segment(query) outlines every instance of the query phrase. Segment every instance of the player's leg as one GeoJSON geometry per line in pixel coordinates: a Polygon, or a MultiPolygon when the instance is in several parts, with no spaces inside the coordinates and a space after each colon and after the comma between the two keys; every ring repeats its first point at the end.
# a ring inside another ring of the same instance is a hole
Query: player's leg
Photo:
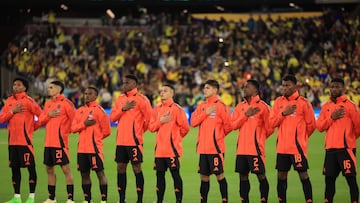
{"type": "Polygon", "coordinates": [[[54,202],[55,198],[56,184],[56,177],[55,170],[54,166],[50,166],[46,165],[46,170],[48,178],[48,200],[45,200],[44,203],[50,202],[54,202]]]}
{"type": "Polygon", "coordinates": [[[182,202],[183,190],[183,183],[182,178],[181,178],[179,169],[173,169],[175,170],[171,170],[171,174],[174,182],[174,188],[176,199],[176,203],[180,203],[182,202]]]}
{"type": "Polygon", "coordinates": [[[107,200],[108,184],[107,179],[105,175],[104,170],[103,170],[96,172],[96,173],[99,180],[100,190],[101,196],[101,200],[102,202],[100,203],[105,203],[107,200]]]}
{"type": "Polygon", "coordinates": [[[269,188],[269,184],[267,178],[265,174],[257,174],[258,179],[259,183],[259,187],[261,198],[261,203],[266,203],[268,199],[269,188]]]}
{"type": "Polygon", "coordinates": [[[144,190],[144,178],[141,166],[141,164],[143,160],[143,154],[141,146],[134,146],[136,147],[132,147],[131,151],[129,153],[131,154],[130,158],[134,174],[135,174],[136,182],[136,187],[138,199],[137,198],[137,203],[142,203],[144,190]]]}
{"type": "Polygon", "coordinates": [[[116,155],[115,160],[117,163],[117,187],[119,195],[119,203],[125,203],[125,196],[126,192],[127,180],[126,171],[129,160],[129,159],[126,148],[125,146],[117,146],[116,149],[116,155]]]}
{"type": "Polygon", "coordinates": [[[290,156],[292,155],[282,154],[277,154],[276,166],[278,179],[277,184],[277,190],[279,203],[286,203],[287,199],[286,201],[287,182],[288,172],[289,171],[292,164],[292,162],[290,156]]]}
{"type": "Polygon", "coordinates": [[[134,174],[135,174],[136,182],[136,187],[138,199],[137,198],[137,203],[142,203],[144,188],[144,178],[141,167],[141,163],[139,162],[132,162],[132,166],[134,174]]]}
{"type": "Polygon", "coordinates": [[[163,201],[166,185],[165,177],[165,173],[167,169],[167,167],[166,158],[155,158],[154,170],[156,170],[156,189],[157,199],[157,203],[162,203],[163,201]]]}
{"type": "Polygon", "coordinates": [[[215,154],[212,159],[212,163],[210,163],[210,170],[211,170],[213,174],[215,174],[220,188],[220,192],[222,197],[222,201],[223,203],[227,203],[228,201],[228,191],[227,182],[224,173],[224,154],[215,154]]]}
{"type": "Polygon", "coordinates": [[[64,174],[66,183],[67,195],[67,199],[69,200],[71,200],[67,202],[69,203],[74,200],[74,180],[73,175],[71,171],[70,166],[69,164],[65,164],[67,165],[62,165],[61,168],[64,174]]]}

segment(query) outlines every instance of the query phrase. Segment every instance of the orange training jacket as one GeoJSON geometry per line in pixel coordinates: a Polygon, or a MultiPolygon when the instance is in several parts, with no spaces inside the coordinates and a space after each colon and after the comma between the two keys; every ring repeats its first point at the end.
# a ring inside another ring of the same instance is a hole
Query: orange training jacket
{"type": "Polygon", "coordinates": [[[225,152],[225,144],[224,139],[227,134],[232,130],[231,124],[231,120],[229,107],[222,102],[217,95],[211,97],[206,99],[206,101],[198,105],[196,109],[192,114],[191,121],[191,126],[195,127],[199,126],[197,140],[197,153],[202,154],[216,154],[225,152]],[[216,112],[209,115],[206,114],[206,108],[216,106],[216,112]]]}
{"type": "Polygon", "coordinates": [[[73,133],[79,133],[78,149],[77,153],[94,153],[99,154],[103,160],[103,139],[109,136],[111,132],[110,122],[108,116],[102,107],[95,101],[94,101],[81,107],[77,110],[74,118],[72,124],[71,129],[73,133]],[[93,117],[93,119],[97,121],[94,125],[90,126],[85,126],[84,122],[91,113],[93,117]]]}
{"type": "Polygon", "coordinates": [[[0,123],[8,122],[8,137],[9,135],[8,142],[9,146],[32,146],[33,135],[34,127],[34,118],[35,114],[38,118],[42,111],[39,105],[30,97],[24,92],[22,93],[14,94],[7,99],[5,104],[0,115],[0,123]],[[19,103],[23,103],[24,112],[14,114],[10,111],[19,103]]]}
{"type": "Polygon", "coordinates": [[[318,119],[316,125],[317,129],[321,132],[326,131],[325,142],[325,149],[352,149],[356,148],[356,140],[357,136],[355,131],[360,128],[360,117],[359,112],[357,107],[354,103],[347,99],[346,94],[336,98],[336,101],[329,101],[323,105],[318,119]],[[345,111],[345,117],[335,120],[331,120],[331,115],[334,110],[341,108],[344,107],[345,111]]]}
{"type": "Polygon", "coordinates": [[[148,125],[150,120],[151,114],[152,109],[149,101],[146,96],[139,93],[136,88],[128,92],[119,96],[116,101],[115,107],[111,110],[110,117],[111,122],[118,122],[116,142],[117,146],[138,146],[143,144],[143,133],[148,129],[148,125]],[[123,112],[122,109],[127,101],[131,101],[136,100],[136,104],[133,109],[123,112]]]}
{"type": "Polygon", "coordinates": [[[149,130],[152,132],[157,132],[156,138],[155,153],[155,157],[159,158],[170,157],[181,157],[183,153],[182,146],[182,138],[187,134],[189,130],[189,126],[186,115],[182,107],[177,104],[171,98],[170,100],[163,102],[155,107],[152,113],[149,125],[149,130]],[[168,114],[171,116],[171,121],[166,123],[160,124],[160,117],[168,114]]]}
{"type": "Polygon", "coordinates": [[[316,126],[313,108],[308,100],[302,96],[301,97],[297,91],[288,98],[284,96],[279,97],[275,100],[274,105],[270,112],[270,126],[273,128],[278,127],[277,138],[277,153],[284,154],[304,154],[307,158],[308,139],[312,134],[316,126]],[[294,103],[297,107],[294,113],[287,116],[283,116],[282,113],[288,105],[293,105],[294,103]]]}
{"type": "Polygon", "coordinates": [[[266,139],[272,134],[273,128],[270,127],[269,122],[270,107],[257,96],[251,98],[250,104],[245,100],[236,106],[233,113],[231,117],[231,124],[233,130],[239,130],[238,134],[237,149],[236,155],[251,155],[256,156],[265,155],[265,143],[266,139]],[[245,113],[250,107],[257,108],[261,109],[258,113],[253,116],[249,117],[246,116],[245,113]]]}
{"type": "Polygon", "coordinates": [[[41,126],[46,125],[45,147],[64,148],[68,148],[68,137],[71,132],[71,124],[76,112],[76,110],[72,102],[66,98],[63,94],[57,96],[54,100],[49,100],[45,103],[43,111],[39,118],[39,119],[36,123],[36,128],[41,126]],[[53,118],[51,118],[47,115],[54,110],[60,111],[60,116],[53,118]]]}

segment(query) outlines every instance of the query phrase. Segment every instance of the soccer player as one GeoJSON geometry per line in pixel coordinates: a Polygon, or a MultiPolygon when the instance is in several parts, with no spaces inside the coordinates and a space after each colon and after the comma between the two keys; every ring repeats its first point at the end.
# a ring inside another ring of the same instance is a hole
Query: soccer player
{"type": "Polygon", "coordinates": [[[20,192],[21,176],[20,168],[27,167],[29,174],[29,183],[30,193],[26,203],[34,203],[35,193],[37,178],[34,156],[33,140],[34,122],[34,116],[40,116],[42,110],[38,104],[31,98],[26,93],[29,87],[28,81],[22,78],[15,78],[13,81],[13,95],[7,98],[4,106],[0,114],[0,123],[8,122],[8,126],[9,162],[12,172],[12,181],[15,194],[13,198],[5,203],[22,203],[20,192]]]}
{"type": "Polygon", "coordinates": [[[237,149],[236,167],[235,171],[239,173],[240,181],[240,198],[243,203],[248,203],[249,199],[248,195],[250,190],[249,177],[249,171],[257,175],[260,185],[260,198],[262,203],[267,202],[269,189],[269,185],[265,173],[265,140],[272,134],[273,130],[269,125],[269,120],[270,108],[265,102],[260,99],[259,92],[260,84],[255,80],[247,80],[247,81],[244,87],[244,101],[238,104],[234,110],[234,112],[231,117],[231,122],[233,130],[239,130],[238,134],[237,149]]]}
{"type": "Polygon", "coordinates": [[[101,203],[106,203],[108,187],[107,180],[104,171],[103,141],[103,140],[110,135],[111,131],[109,118],[102,107],[95,101],[98,95],[98,89],[92,86],[86,88],[84,93],[85,105],[79,108],[76,112],[76,114],[71,127],[73,133],[77,132],[81,135],[79,135],[77,160],[78,168],[81,174],[83,191],[85,200],[83,203],[88,203],[92,202],[91,187],[92,185],[90,177],[90,170],[95,171],[99,180],[101,197],[101,203]]]}
{"type": "Polygon", "coordinates": [[[198,173],[200,174],[201,184],[200,189],[201,199],[201,203],[206,203],[209,190],[210,175],[215,174],[219,184],[222,198],[222,202],[228,202],[228,197],[227,182],[224,173],[224,162],[225,144],[224,139],[227,134],[232,130],[230,112],[229,107],[227,106],[220,100],[218,95],[220,86],[216,80],[207,80],[204,85],[203,91],[206,101],[198,105],[192,114],[191,121],[191,125],[194,127],[199,127],[197,141],[197,153],[200,154],[199,163],[199,168],[198,173]]]}
{"type": "Polygon", "coordinates": [[[48,87],[48,95],[50,96],[50,100],[45,103],[43,112],[36,123],[37,128],[38,127],[46,124],[46,130],[44,156],[44,163],[46,166],[46,170],[48,177],[48,190],[49,198],[42,203],[56,203],[55,192],[56,182],[55,165],[60,165],[65,177],[67,192],[67,203],[73,203],[74,186],[74,182],[69,163],[69,148],[68,137],[71,131],[71,124],[75,114],[76,110],[72,102],[66,98],[62,93],[64,89],[64,84],[59,81],[52,81],[48,87]]]}
{"type": "Polygon", "coordinates": [[[136,76],[132,75],[126,75],[123,80],[123,92],[117,99],[115,105],[110,114],[110,120],[113,122],[118,122],[116,144],[117,145],[116,150],[115,160],[117,163],[117,180],[120,203],[125,203],[125,194],[127,181],[126,172],[127,166],[130,160],[136,179],[137,203],[142,203],[144,186],[144,179],[141,167],[141,163],[143,162],[143,133],[147,130],[151,115],[152,108],[148,99],[143,95],[138,92],[137,87],[138,80],[136,76]]]}
{"type": "Polygon", "coordinates": [[[357,203],[359,199],[359,191],[356,176],[356,158],[355,154],[356,148],[356,140],[359,135],[358,133],[360,126],[360,118],[358,109],[356,105],[348,99],[344,92],[344,81],[340,78],[333,78],[330,84],[331,99],[323,105],[318,119],[316,124],[317,128],[320,132],[326,131],[325,142],[325,147],[326,151],[323,172],[325,176],[325,203],[332,203],[335,192],[335,182],[341,170],[343,176],[345,176],[347,182],[350,190],[351,202],[353,203],[357,203]]]}
{"type": "Polygon", "coordinates": [[[183,184],[179,169],[180,169],[180,158],[182,155],[182,138],[189,132],[189,126],[186,115],[182,107],[173,101],[173,98],[175,90],[173,86],[169,84],[164,84],[160,90],[161,103],[154,108],[149,125],[149,130],[152,132],[157,132],[155,150],[155,162],[154,169],[156,170],[157,182],[157,203],[162,203],[166,186],[165,177],[165,173],[168,167],[169,168],[174,182],[174,187],[176,199],[176,203],[182,203],[183,184]]]}
{"type": "Polygon", "coordinates": [[[298,173],[302,184],[306,202],[313,202],[312,193],[312,188],[308,173],[307,174],[308,164],[307,156],[308,140],[314,131],[316,124],[313,109],[310,102],[305,98],[299,95],[297,88],[297,80],[295,76],[291,75],[286,75],[282,80],[282,88],[283,96],[278,97],[275,101],[273,107],[270,112],[270,126],[274,128],[278,126],[277,137],[277,153],[276,168],[278,172],[278,181],[277,186],[278,198],[280,203],[286,203],[287,177],[292,164],[294,168],[298,173]]]}

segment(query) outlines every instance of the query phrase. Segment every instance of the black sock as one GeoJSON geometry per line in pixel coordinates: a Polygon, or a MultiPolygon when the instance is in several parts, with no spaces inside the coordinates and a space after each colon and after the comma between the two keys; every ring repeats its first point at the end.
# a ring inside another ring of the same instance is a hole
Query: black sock
{"type": "Polygon", "coordinates": [[[84,198],[86,201],[90,201],[92,199],[91,194],[91,184],[82,184],[83,194],[84,192],[84,198]]]}
{"type": "Polygon", "coordinates": [[[351,198],[351,202],[357,203],[359,198],[359,189],[357,183],[356,176],[346,176],[346,179],[349,186],[351,198]]]}
{"type": "Polygon", "coordinates": [[[102,201],[106,201],[107,199],[108,185],[106,184],[104,185],[100,185],[100,190],[102,201]]]}
{"type": "Polygon", "coordinates": [[[249,180],[240,180],[240,196],[242,203],[247,203],[249,202],[249,198],[248,196],[250,189],[250,185],[249,180]]]}
{"type": "Polygon", "coordinates": [[[74,195],[74,185],[68,185],[66,186],[67,190],[68,199],[73,200],[74,200],[73,193],[74,195]]]}
{"type": "Polygon", "coordinates": [[[127,181],[126,173],[119,173],[117,174],[117,178],[118,190],[120,199],[119,203],[124,203],[125,201],[125,193],[126,189],[127,181]]]}
{"type": "Polygon", "coordinates": [[[165,177],[165,171],[157,171],[156,173],[157,179],[156,188],[157,186],[156,190],[157,194],[157,203],[162,203],[163,201],[164,194],[166,186],[165,177]]]}
{"type": "Polygon", "coordinates": [[[331,203],[333,202],[333,198],[335,194],[336,189],[335,185],[336,177],[334,176],[325,176],[325,200],[323,200],[327,203],[331,203]]]}
{"type": "Polygon", "coordinates": [[[287,183],[287,179],[283,180],[278,179],[277,188],[279,203],[286,203],[286,197],[287,183]]]}
{"type": "Polygon", "coordinates": [[[227,203],[228,201],[228,195],[227,182],[225,178],[221,179],[223,180],[218,181],[220,187],[220,191],[222,196],[222,201],[223,203],[227,203]]]}
{"type": "Polygon", "coordinates": [[[301,180],[303,188],[304,196],[305,194],[305,201],[308,203],[309,203],[313,202],[312,195],[312,186],[309,178],[308,178],[304,180],[301,180]]]}
{"type": "Polygon", "coordinates": [[[136,180],[136,186],[137,188],[136,187],[138,198],[137,203],[142,203],[144,186],[144,177],[142,172],[138,173],[135,174],[136,180]]]}
{"type": "Polygon", "coordinates": [[[56,189],[55,185],[48,185],[48,192],[49,198],[50,200],[54,200],[55,198],[55,189],[56,191],[55,187],[56,189]]]}
{"type": "Polygon", "coordinates": [[[36,171],[35,166],[30,166],[29,168],[28,166],[29,178],[29,192],[31,193],[35,193],[36,186],[37,180],[37,175],[36,171]]]}
{"type": "Polygon", "coordinates": [[[177,170],[171,170],[171,174],[174,181],[174,188],[176,199],[176,203],[180,203],[182,202],[183,190],[183,182],[179,172],[179,169],[175,169],[177,170]]]}
{"type": "Polygon", "coordinates": [[[12,181],[15,195],[16,194],[20,194],[20,190],[21,176],[21,172],[19,167],[13,167],[11,168],[12,172],[12,181]]]}
{"type": "Polygon", "coordinates": [[[259,184],[261,185],[259,185],[261,197],[261,203],[266,203],[268,198],[269,188],[269,184],[267,179],[265,176],[265,178],[259,181],[259,184]]]}
{"type": "Polygon", "coordinates": [[[200,191],[201,197],[201,203],[207,203],[207,198],[209,190],[209,182],[207,182],[201,181],[200,191]]]}

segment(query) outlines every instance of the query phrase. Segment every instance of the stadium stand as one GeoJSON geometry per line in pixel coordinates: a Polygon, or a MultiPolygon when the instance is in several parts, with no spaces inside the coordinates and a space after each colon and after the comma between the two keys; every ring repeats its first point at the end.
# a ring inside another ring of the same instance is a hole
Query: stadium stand
{"type": "MultiPolygon", "coordinates": [[[[289,72],[295,74],[300,80],[301,93],[310,99],[316,109],[329,97],[328,84],[332,77],[339,76],[345,78],[347,93],[356,104],[360,105],[359,61],[360,57],[360,22],[359,15],[346,11],[329,9],[324,11],[321,16],[287,18],[277,15],[262,17],[256,14],[249,14],[246,20],[227,20],[223,18],[215,20],[193,16],[185,11],[176,16],[169,13],[152,14],[144,13],[137,18],[126,16],[116,19],[107,18],[89,19],[78,18],[69,20],[64,18],[52,19],[48,16],[44,18],[35,18],[25,26],[24,30],[11,41],[2,56],[2,67],[11,73],[15,72],[31,79],[33,92],[42,104],[46,95],[46,84],[55,78],[65,81],[67,86],[64,92],[77,106],[81,105],[81,89],[91,84],[101,88],[100,101],[104,107],[111,107],[113,100],[120,94],[121,78],[124,74],[131,73],[136,74],[141,80],[141,90],[155,104],[158,100],[158,87],[165,81],[173,83],[177,90],[176,98],[182,106],[191,107],[201,100],[198,95],[200,85],[207,79],[212,78],[221,81],[221,96],[224,102],[233,107],[241,98],[241,87],[248,78],[257,79],[262,84],[261,96],[269,105],[280,92],[281,77],[289,72]]],[[[5,90],[2,89],[2,96],[5,97],[5,90]]],[[[2,79],[2,88],[6,82],[2,79]]]]}

